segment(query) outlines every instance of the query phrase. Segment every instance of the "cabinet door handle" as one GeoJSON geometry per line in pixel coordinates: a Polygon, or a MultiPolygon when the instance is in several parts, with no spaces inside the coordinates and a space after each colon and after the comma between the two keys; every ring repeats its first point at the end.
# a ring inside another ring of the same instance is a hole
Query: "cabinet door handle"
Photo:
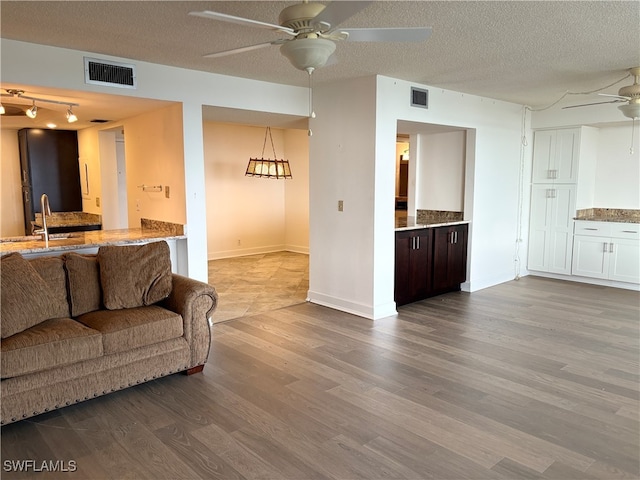
{"type": "Polygon", "coordinates": [[[605,254],[608,250],[608,244],[606,241],[603,245],[603,251],[605,254]]]}
{"type": "Polygon", "coordinates": [[[458,242],[458,232],[456,231],[453,233],[455,234],[455,238],[454,243],[457,244],[458,242]]]}
{"type": "Polygon", "coordinates": [[[638,233],[637,231],[625,230],[623,230],[623,233],[638,233]]]}
{"type": "Polygon", "coordinates": [[[614,245],[615,244],[611,243],[609,245],[609,252],[612,253],[613,253],[614,249],[614,245]]]}
{"type": "Polygon", "coordinates": [[[420,237],[418,237],[420,236],[416,237],[416,249],[420,249],[420,237]]]}
{"type": "Polygon", "coordinates": [[[584,230],[596,231],[600,230],[597,228],[589,228],[585,227],[584,230]]]}

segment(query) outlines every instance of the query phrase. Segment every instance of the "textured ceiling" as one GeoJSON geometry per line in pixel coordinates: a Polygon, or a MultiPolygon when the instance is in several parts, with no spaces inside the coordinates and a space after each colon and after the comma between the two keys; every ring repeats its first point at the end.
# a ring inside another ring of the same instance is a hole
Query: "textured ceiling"
{"type": "MultiPolygon", "coordinates": [[[[348,78],[379,74],[472,94],[534,106],[542,106],[554,102],[566,91],[588,91],[622,79],[630,67],[640,65],[640,2],[634,1],[543,1],[471,2],[445,1],[376,1],[343,23],[343,27],[431,26],[434,30],[428,41],[415,44],[338,42],[336,52],[337,62],[314,72],[315,84],[348,78]]],[[[299,86],[307,86],[307,74],[294,69],[275,47],[214,59],[201,57],[209,53],[274,40],[280,36],[270,31],[190,16],[187,12],[207,9],[275,24],[282,8],[297,2],[263,1],[218,1],[196,2],[168,1],[46,1],[1,1],[1,34],[4,38],[81,50],[125,58],[299,86]]],[[[620,86],[632,82],[628,79],[607,90],[615,93],[620,86]]]]}

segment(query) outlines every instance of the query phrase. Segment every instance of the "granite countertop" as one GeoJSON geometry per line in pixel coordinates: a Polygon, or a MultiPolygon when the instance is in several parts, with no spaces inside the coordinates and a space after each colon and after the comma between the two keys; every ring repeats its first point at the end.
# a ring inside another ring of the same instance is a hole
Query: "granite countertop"
{"type": "Polygon", "coordinates": [[[640,223],[640,210],[634,209],[619,209],[597,208],[577,210],[574,220],[589,221],[613,222],[626,223],[640,223]]]}
{"type": "Polygon", "coordinates": [[[463,220],[455,221],[436,221],[423,223],[419,223],[412,217],[405,217],[401,218],[397,218],[395,230],[398,231],[418,229],[439,227],[444,226],[464,224],[471,223],[468,221],[463,220]]]}
{"type": "Polygon", "coordinates": [[[396,216],[395,223],[395,230],[397,231],[445,226],[463,224],[467,224],[470,222],[463,220],[463,212],[440,211],[428,210],[418,210],[416,217],[408,216],[396,216]]]}
{"type": "MultiPolygon", "coordinates": [[[[52,214],[46,216],[47,226],[52,228],[61,227],[89,226],[100,225],[102,224],[102,220],[101,215],[82,212],[52,212],[52,214]]],[[[37,227],[42,227],[42,213],[35,213],[35,220],[31,223],[37,227]]]]}
{"type": "Polygon", "coordinates": [[[17,251],[22,254],[50,252],[60,252],[92,248],[109,245],[122,245],[153,241],[185,238],[182,225],[153,221],[146,221],[142,219],[141,228],[136,228],[113,230],[99,230],[83,232],[76,232],[65,234],[50,234],[49,248],[46,248],[45,243],[41,236],[11,237],[0,238],[0,256],[17,251]]]}

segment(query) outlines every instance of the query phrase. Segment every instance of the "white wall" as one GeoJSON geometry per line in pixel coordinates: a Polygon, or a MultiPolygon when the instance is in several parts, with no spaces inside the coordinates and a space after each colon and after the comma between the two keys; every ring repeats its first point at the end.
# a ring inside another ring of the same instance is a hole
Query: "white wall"
{"type": "Polygon", "coordinates": [[[631,140],[631,124],[604,128],[600,128],[599,134],[598,157],[596,168],[595,197],[592,207],[599,208],[640,209],[640,128],[636,127],[634,138],[633,154],[630,154],[631,140]]]}
{"type": "Polygon", "coordinates": [[[285,158],[289,160],[293,178],[284,182],[285,190],[285,244],[287,250],[300,253],[309,253],[309,139],[307,130],[293,130],[289,129],[284,131],[285,158]]]}
{"type": "Polygon", "coordinates": [[[419,176],[416,190],[417,196],[417,209],[452,211],[462,212],[464,208],[464,185],[466,154],[466,131],[455,131],[451,132],[428,134],[421,134],[420,150],[415,157],[419,164],[419,176]]]}
{"type": "MultiPolygon", "coordinates": [[[[375,247],[377,219],[382,218],[393,222],[395,189],[395,129],[385,158],[388,163],[389,200],[388,212],[377,212],[375,203],[376,192],[376,77],[369,77],[340,83],[321,86],[314,89],[314,108],[317,116],[309,122],[314,135],[309,140],[310,240],[310,282],[308,296],[310,301],[371,318],[395,312],[395,305],[387,306],[384,313],[375,305],[374,282],[375,247]],[[344,211],[338,211],[338,200],[343,200],[344,211]]],[[[389,233],[393,233],[393,223],[382,222],[390,226],[389,233]]]]}
{"type": "Polygon", "coordinates": [[[23,236],[25,233],[20,171],[20,163],[17,130],[7,129],[2,129],[0,140],[0,167],[1,171],[0,180],[0,236],[23,236]]]}
{"type": "MultiPolygon", "coordinates": [[[[246,126],[211,122],[204,122],[204,147],[207,201],[208,247],[208,258],[212,259],[285,250],[308,253],[308,139],[306,131],[296,130],[271,129],[277,159],[289,159],[293,179],[277,180],[244,176],[249,158],[261,158],[265,137],[265,127],[246,126]]],[[[268,137],[263,158],[274,158],[271,142],[268,137]]]]}

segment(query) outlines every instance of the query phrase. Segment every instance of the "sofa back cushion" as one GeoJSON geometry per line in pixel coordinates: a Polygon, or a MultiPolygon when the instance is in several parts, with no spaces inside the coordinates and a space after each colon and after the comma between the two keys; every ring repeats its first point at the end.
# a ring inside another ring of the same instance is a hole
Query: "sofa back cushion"
{"type": "Polygon", "coordinates": [[[55,300],[51,306],[52,307],[51,318],[56,318],[69,317],[70,313],[68,300],[67,283],[65,272],[63,259],[60,257],[39,257],[29,260],[29,262],[48,285],[55,300]]]}
{"type": "Polygon", "coordinates": [[[99,265],[96,255],[83,255],[71,252],[66,254],[64,258],[68,278],[69,296],[69,300],[72,316],[76,317],[102,308],[102,294],[100,282],[99,265]]]}
{"type": "Polygon", "coordinates": [[[38,273],[33,266],[18,253],[13,253],[0,258],[0,298],[1,312],[0,335],[3,339],[25,330],[55,316],[57,312],[55,306],[57,300],[47,283],[38,273]]]}
{"type": "Polygon", "coordinates": [[[168,244],[164,241],[139,245],[111,246],[99,247],[98,258],[104,306],[110,310],[126,308],[131,308],[153,304],[165,298],[172,292],[172,279],[170,255],[168,244]]]}

